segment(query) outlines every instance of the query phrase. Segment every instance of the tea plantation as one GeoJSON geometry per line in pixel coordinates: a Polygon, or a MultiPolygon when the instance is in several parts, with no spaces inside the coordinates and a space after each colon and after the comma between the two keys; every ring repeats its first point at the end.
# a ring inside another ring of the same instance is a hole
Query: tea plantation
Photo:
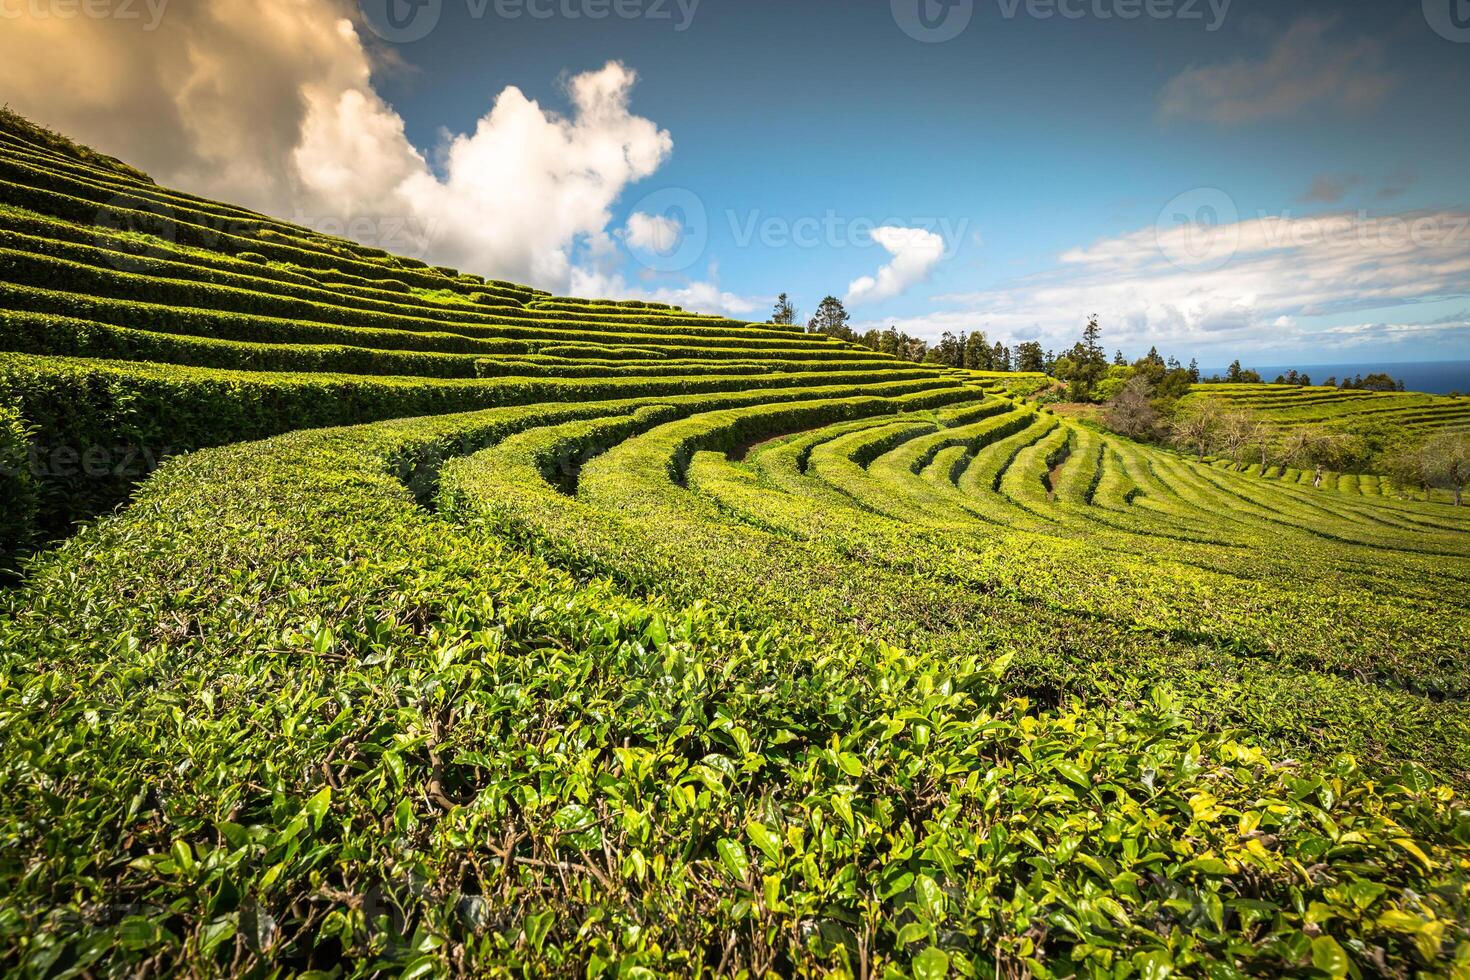
{"type": "MultiPolygon", "coordinates": [[[[183,975],[955,976],[1470,976],[1470,511],[1236,472],[1109,435],[1028,404],[1026,378],[921,367],[790,327],[732,321],[665,307],[576,300],[424,264],[156,186],[134,170],[5,117],[0,135],[0,531],[16,572],[0,595],[0,973],[37,977],[183,975]]],[[[1282,412],[1335,412],[1339,405],[1298,396],[1282,412]]],[[[1465,417],[1405,402],[1403,412],[1465,417]]]]}

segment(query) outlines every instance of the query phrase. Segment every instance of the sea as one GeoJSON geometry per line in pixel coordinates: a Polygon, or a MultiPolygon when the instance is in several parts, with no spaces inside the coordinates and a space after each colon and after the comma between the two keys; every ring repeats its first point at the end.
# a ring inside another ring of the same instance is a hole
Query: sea
{"type": "MultiPolygon", "coordinates": [[[[1320,384],[1334,376],[1340,381],[1345,377],[1383,372],[1404,382],[1406,390],[1435,394],[1461,393],[1470,394],[1470,360],[1455,360],[1389,363],[1382,362],[1347,364],[1301,364],[1257,366],[1242,360],[1242,366],[1257,371],[1265,382],[1269,382],[1293,368],[1310,376],[1314,384],[1320,384]]],[[[1213,375],[1225,376],[1227,367],[1206,367],[1201,369],[1202,375],[1207,378],[1213,375]]]]}

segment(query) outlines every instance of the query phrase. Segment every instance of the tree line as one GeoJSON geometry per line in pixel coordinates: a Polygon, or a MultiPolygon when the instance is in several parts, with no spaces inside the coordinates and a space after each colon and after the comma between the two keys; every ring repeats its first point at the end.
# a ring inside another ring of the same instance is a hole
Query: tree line
{"type": "MultiPolygon", "coordinates": [[[[1237,358],[1222,376],[1217,373],[1203,378],[1196,359],[1185,367],[1174,358],[1163,359],[1153,347],[1146,356],[1130,363],[1118,349],[1110,362],[1101,343],[1101,329],[1098,316],[1091,316],[1078,343],[1059,354],[1033,341],[1020,343],[1013,349],[998,340],[992,344],[984,331],[945,333],[933,344],[892,327],[885,330],[872,329],[860,333],[852,328],[850,315],[838,297],[827,295],[805,325],[807,333],[818,333],[868,347],[874,351],[920,363],[981,371],[1041,373],[1065,384],[1066,401],[1104,403],[1116,398],[1130,378],[1143,371],[1166,399],[1187,380],[1189,384],[1264,384],[1259,371],[1243,367],[1237,358]]],[[[1383,371],[1347,378],[1328,377],[1321,386],[1364,391],[1405,391],[1404,383],[1383,371]]],[[[796,326],[802,318],[785,292],[777,299],[770,322],[796,326]]],[[[1314,385],[1309,374],[1292,369],[1276,377],[1272,384],[1305,387],[1314,385]]]]}

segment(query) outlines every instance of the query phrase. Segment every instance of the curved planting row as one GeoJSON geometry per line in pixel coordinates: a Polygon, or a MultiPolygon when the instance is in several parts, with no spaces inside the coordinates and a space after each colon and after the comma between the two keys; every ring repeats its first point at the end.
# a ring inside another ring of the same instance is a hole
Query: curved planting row
{"type": "Polygon", "coordinates": [[[1374,392],[1348,389],[1221,384],[1198,386],[1188,400],[1210,400],[1235,408],[1250,409],[1268,423],[1279,425],[1326,424],[1352,429],[1362,427],[1401,426],[1421,432],[1470,427],[1470,394],[1456,397],[1416,393],[1374,392]]]}
{"type": "Polygon", "coordinates": [[[727,976],[1450,975],[1470,969],[1470,712],[1470,521],[1450,507],[1266,481],[1116,438],[1003,395],[994,376],[924,369],[774,326],[747,327],[659,307],[610,305],[492,282],[494,313],[472,314],[472,281],[157,186],[0,127],[0,200],[24,178],[23,214],[0,211],[0,247],[34,247],[6,268],[47,271],[89,249],[75,201],[131,196],[168,235],[128,271],[83,263],[92,279],[0,288],[0,479],[9,541],[132,501],[26,562],[0,620],[0,971],[37,976],[168,974],[727,976]],[[311,279],[303,270],[391,268],[409,292],[311,279]],[[262,276],[242,272],[244,242],[261,242],[262,276]],[[141,469],[114,467],[116,447],[154,455],[141,469]]]}

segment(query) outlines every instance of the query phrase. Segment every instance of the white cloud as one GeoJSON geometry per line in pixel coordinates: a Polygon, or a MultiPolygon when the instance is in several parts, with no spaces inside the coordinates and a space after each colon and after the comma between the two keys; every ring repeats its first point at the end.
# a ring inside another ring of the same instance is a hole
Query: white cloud
{"type": "Polygon", "coordinates": [[[1314,327],[1313,318],[1343,319],[1351,315],[1470,295],[1470,210],[1365,216],[1350,213],[1311,217],[1260,217],[1221,227],[1215,233],[1227,246],[1220,267],[1201,270],[1174,265],[1181,229],[1144,229],[1063,252],[1055,269],[980,292],[936,297],[947,308],[935,313],[893,321],[903,330],[932,340],[942,332],[981,329],[1000,339],[1038,341],[1056,349],[1072,345],[1089,313],[1100,314],[1108,345],[1138,352],[1154,345],[1171,352],[1232,352],[1335,348],[1433,338],[1470,344],[1470,326],[1463,316],[1432,324],[1378,323],[1356,327],[1314,327]]]}
{"type": "Polygon", "coordinates": [[[1335,18],[1303,17],[1282,34],[1262,59],[1242,59],[1223,65],[1192,68],[1171,79],[1162,92],[1159,111],[1162,119],[1201,119],[1228,125],[1288,116],[1307,107],[1328,106],[1345,112],[1376,108],[1396,85],[1398,78],[1384,68],[1383,43],[1379,39],[1329,40],[1326,36],[1336,22],[1335,18]]]}
{"type": "Polygon", "coordinates": [[[626,241],[632,247],[660,253],[671,253],[678,245],[682,237],[684,230],[679,222],[669,217],[636,212],[628,217],[625,231],[626,241]]]}
{"type": "Polygon", "coordinates": [[[579,297],[650,301],[674,305],[694,312],[724,315],[736,319],[749,319],[769,308],[774,298],[744,296],[721,289],[713,269],[706,281],[689,281],[678,285],[649,288],[628,283],[621,275],[590,268],[574,268],[568,294],[579,297]]]}
{"type": "Polygon", "coordinates": [[[898,295],[927,278],[930,272],[945,254],[945,241],[939,234],[920,228],[885,226],[873,230],[870,237],[895,257],[892,261],[878,270],[877,275],[860,277],[850,284],[845,302],[851,304],[878,302],[898,295]]]}
{"type": "MultiPolygon", "coordinates": [[[[578,251],[606,249],[612,206],[629,185],[654,173],[673,150],[670,134],[628,109],[636,73],[616,61],[565,83],[571,114],[550,112],[515,87],[505,88],[472,132],[449,138],[437,170],[405,137],[403,120],[372,88],[370,59],[344,0],[195,0],[173,4],[151,34],[85,18],[64,20],[23,15],[0,30],[0,87],[15,110],[149,170],[161,182],[319,227],[411,227],[423,258],[558,290],[570,285],[578,251]]],[[[369,241],[386,248],[402,243],[369,241]]]]}

